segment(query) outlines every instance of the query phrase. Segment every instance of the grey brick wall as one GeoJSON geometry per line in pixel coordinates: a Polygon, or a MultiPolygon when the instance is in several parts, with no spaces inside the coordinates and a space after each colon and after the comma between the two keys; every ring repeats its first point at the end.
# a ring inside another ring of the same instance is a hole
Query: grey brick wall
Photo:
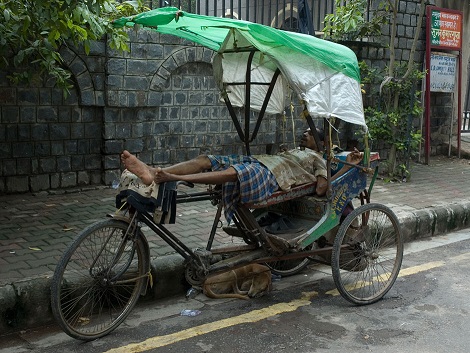
{"type": "MultiPolygon", "coordinates": [[[[113,52],[104,41],[94,43],[87,57],[81,50],[65,47],[60,50],[66,64],[73,73],[75,85],[67,98],[49,84],[39,87],[10,86],[6,72],[0,72],[0,193],[15,193],[100,184],[109,185],[120,176],[119,154],[124,148],[138,154],[143,161],[157,165],[168,165],[188,159],[202,153],[239,154],[245,152],[224,104],[219,102],[219,94],[212,77],[212,51],[174,37],[143,30],[130,32],[130,53],[113,52]]],[[[287,143],[293,145],[294,135],[298,135],[304,127],[301,122],[292,128],[290,117],[272,116],[264,120],[257,138],[253,143],[252,153],[264,152],[267,143],[287,143]]],[[[400,2],[398,51],[399,59],[407,60],[413,35],[416,30],[418,0],[404,0],[400,2]]],[[[366,48],[360,55],[382,65],[389,52],[385,48],[366,48]]],[[[415,60],[422,62],[424,46],[421,42],[415,60]]],[[[434,124],[441,127],[446,121],[445,111],[434,124]]],[[[254,126],[255,115],[250,118],[254,126]]],[[[443,109],[447,109],[443,98],[443,109]]]]}
{"type": "MultiPolygon", "coordinates": [[[[239,154],[244,153],[243,145],[239,140],[233,123],[224,104],[219,102],[219,93],[212,76],[212,51],[167,35],[144,31],[130,31],[130,53],[110,51],[105,42],[94,43],[90,55],[70,48],[61,48],[64,60],[73,73],[77,84],[68,97],[64,98],[61,91],[51,87],[11,87],[4,72],[0,76],[0,138],[0,193],[14,193],[101,184],[109,185],[120,176],[119,154],[125,148],[136,154],[145,162],[156,165],[167,165],[183,161],[202,153],[239,154]]],[[[263,153],[267,143],[293,142],[291,125],[281,116],[268,116],[263,123],[257,138],[252,145],[252,153],[263,153]]],[[[297,133],[304,127],[296,126],[297,133]]],[[[253,113],[253,127],[256,117],[253,113]]]]}

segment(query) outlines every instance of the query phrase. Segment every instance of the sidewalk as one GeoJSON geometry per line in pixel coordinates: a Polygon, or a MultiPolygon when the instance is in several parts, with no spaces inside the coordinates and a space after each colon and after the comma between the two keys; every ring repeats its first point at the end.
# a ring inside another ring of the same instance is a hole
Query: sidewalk
{"type": "MultiPolygon", "coordinates": [[[[0,333],[20,330],[51,322],[52,318],[49,305],[49,285],[51,276],[60,257],[67,246],[83,228],[115,211],[114,206],[115,190],[101,187],[64,192],[0,196],[0,333]]],[[[412,164],[412,178],[406,183],[388,183],[382,180],[377,180],[372,191],[371,201],[389,206],[397,215],[403,227],[406,241],[443,234],[449,231],[470,227],[470,160],[441,157],[432,157],[430,165],[412,164]]],[[[177,222],[170,230],[179,235],[190,248],[205,246],[215,213],[215,207],[207,201],[178,205],[177,222]]],[[[153,266],[160,278],[160,283],[171,283],[175,293],[181,293],[184,289],[181,258],[173,254],[172,249],[144,228],[149,242],[153,266]]],[[[218,243],[240,242],[219,230],[216,237],[218,243]]],[[[156,289],[155,296],[165,295],[156,289]]]]}

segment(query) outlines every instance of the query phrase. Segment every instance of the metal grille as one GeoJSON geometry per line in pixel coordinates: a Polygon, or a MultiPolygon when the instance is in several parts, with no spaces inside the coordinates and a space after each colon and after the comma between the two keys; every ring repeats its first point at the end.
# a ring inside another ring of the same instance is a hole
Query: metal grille
{"type": "Polygon", "coordinates": [[[333,13],[335,8],[335,0],[238,0],[150,0],[146,5],[152,9],[160,7],[171,6],[180,8],[185,11],[205,15],[220,17],[228,17],[240,19],[262,24],[273,27],[293,31],[299,31],[299,23],[301,15],[298,10],[302,7],[303,3],[307,3],[308,7],[308,16],[311,20],[313,25],[313,31],[317,32],[323,30],[323,20],[326,14],[333,13]]]}

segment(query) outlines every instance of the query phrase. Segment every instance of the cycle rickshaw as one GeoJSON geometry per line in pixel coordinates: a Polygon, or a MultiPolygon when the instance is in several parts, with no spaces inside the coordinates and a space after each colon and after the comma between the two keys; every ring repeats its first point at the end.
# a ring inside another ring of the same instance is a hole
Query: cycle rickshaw
{"type": "Polygon", "coordinates": [[[117,20],[115,26],[130,26],[139,25],[193,41],[216,51],[213,63],[215,77],[241,140],[245,143],[246,153],[250,155],[250,142],[255,138],[265,114],[282,112],[286,89],[293,89],[305,103],[305,119],[318,140],[314,119],[324,124],[328,188],[327,196],[319,200],[312,195],[315,190],[315,183],[297,186],[288,191],[278,191],[262,202],[238,205],[234,218],[234,225],[226,228],[227,233],[244,239],[243,245],[216,248],[212,245],[223,207],[220,190],[210,186],[206,192],[179,195],[175,184],[169,183],[159,190],[164,194],[156,212],[128,193],[125,213],[114,215],[83,230],[63,255],[55,271],[51,287],[51,301],[53,313],[62,329],[72,337],[83,340],[92,340],[110,333],[127,317],[140,296],[152,282],[149,246],[140,225],[146,225],[185,259],[185,277],[190,285],[198,288],[208,276],[252,263],[265,263],[275,273],[286,275],[297,273],[313,260],[330,262],[335,286],[345,299],[357,305],[374,303],[383,297],[393,285],[400,270],[403,254],[403,238],[397,218],[387,206],[370,202],[370,194],[377,174],[376,155],[369,153],[366,142],[363,162],[332,182],[331,163],[339,161],[332,153],[331,133],[334,118],[366,127],[363,113],[359,72],[355,54],[343,46],[306,35],[283,31],[249,22],[191,14],[168,7],[117,20]],[[177,203],[210,199],[218,209],[205,249],[192,249],[165,227],[177,203]],[[270,233],[259,223],[260,215],[273,212],[289,216],[290,220],[303,226],[302,232],[270,233]],[[361,204],[345,216],[344,211],[354,198],[361,204]],[[233,107],[244,107],[244,129],[233,107]],[[250,124],[250,113],[252,109],[259,113],[255,124],[250,124]],[[320,207],[322,215],[319,219],[312,216],[310,210],[320,207]]]}

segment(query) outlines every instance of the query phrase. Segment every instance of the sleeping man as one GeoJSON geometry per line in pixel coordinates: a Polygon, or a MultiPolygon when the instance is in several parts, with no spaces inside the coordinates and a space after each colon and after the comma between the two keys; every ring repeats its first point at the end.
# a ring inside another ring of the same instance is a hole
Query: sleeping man
{"type": "MultiPolygon", "coordinates": [[[[128,151],[122,151],[121,160],[125,168],[142,180],[143,184],[160,183],[170,181],[181,181],[205,184],[222,184],[223,203],[227,222],[231,221],[237,203],[254,203],[264,200],[277,190],[289,191],[291,187],[307,183],[316,182],[316,195],[323,196],[327,190],[327,179],[326,163],[321,154],[322,146],[317,146],[310,130],[306,130],[303,134],[300,144],[301,148],[281,152],[276,155],[257,155],[253,156],[233,155],[228,156],[210,155],[201,155],[193,159],[167,167],[150,167],[128,151]]],[[[348,156],[346,161],[352,164],[358,164],[364,156],[357,150],[353,150],[348,156]]],[[[344,165],[342,169],[334,175],[333,179],[337,178],[352,167],[344,165]]]]}

